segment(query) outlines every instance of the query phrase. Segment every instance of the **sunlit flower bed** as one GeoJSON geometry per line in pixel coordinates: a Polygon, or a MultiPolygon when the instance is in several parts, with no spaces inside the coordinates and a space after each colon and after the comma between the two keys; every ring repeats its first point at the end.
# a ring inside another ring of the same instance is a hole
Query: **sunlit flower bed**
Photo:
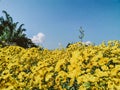
{"type": "Polygon", "coordinates": [[[95,46],[93,45],[86,46],[79,42],[72,44],[67,48],[51,50],[45,49],[41,50],[38,48],[33,48],[25,49],[21,47],[17,46],[9,46],[2,48],[0,48],[0,90],[120,90],[120,42],[118,41],[110,41],[106,44],[104,43],[95,46]]]}

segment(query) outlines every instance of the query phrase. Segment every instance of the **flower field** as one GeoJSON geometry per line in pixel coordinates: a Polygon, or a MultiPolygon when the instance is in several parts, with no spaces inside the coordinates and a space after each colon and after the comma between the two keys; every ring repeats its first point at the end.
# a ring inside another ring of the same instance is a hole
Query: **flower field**
{"type": "Polygon", "coordinates": [[[99,45],[90,45],[86,46],[79,42],[69,45],[68,48],[59,49],[51,50],[46,49],[40,50],[40,48],[30,48],[26,49],[18,46],[7,46],[3,48],[0,48],[0,90],[120,90],[120,42],[118,41],[108,41],[108,43],[102,43],[99,45]]]}

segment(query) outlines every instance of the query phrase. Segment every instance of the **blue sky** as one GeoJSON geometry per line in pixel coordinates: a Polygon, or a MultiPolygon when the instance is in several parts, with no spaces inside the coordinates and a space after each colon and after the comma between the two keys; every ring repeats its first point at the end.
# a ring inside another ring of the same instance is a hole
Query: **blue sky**
{"type": "Polygon", "coordinates": [[[13,18],[14,22],[19,22],[19,24],[25,23],[24,29],[25,28],[28,30],[25,32],[27,36],[31,38],[39,33],[41,33],[45,36],[45,40],[41,44],[43,47],[51,49],[57,48],[60,46],[57,44],[61,43],[64,48],[68,43],[69,42],[75,42],[79,41],[79,30],[80,26],[82,26],[84,31],[85,31],[85,36],[83,40],[84,42],[89,41],[93,42],[97,44],[101,43],[102,41],[115,40],[120,40],[120,0],[0,0],[0,16],[4,16],[4,15],[1,10],[6,10],[13,18]]]}

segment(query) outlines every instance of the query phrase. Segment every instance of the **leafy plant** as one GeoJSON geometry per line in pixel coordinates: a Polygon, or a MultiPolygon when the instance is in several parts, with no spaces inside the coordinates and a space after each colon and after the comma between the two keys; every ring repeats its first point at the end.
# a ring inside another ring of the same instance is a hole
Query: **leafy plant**
{"type": "Polygon", "coordinates": [[[9,45],[17,45],[25,48],[36,47],[38,46],[34,44],[31,40],[32,39],[27,38],[25,33],[23,32],[27,30],[23,28],[22,28],[24,24],[21,24],[17,29],[17,26],[19,22],[15,22],[14,24],[12,17],[5,11],[2,12],[5,14],[5,19],[4,17],[0,17],[0,42],[2,46],[3,47],[9,45]]]}

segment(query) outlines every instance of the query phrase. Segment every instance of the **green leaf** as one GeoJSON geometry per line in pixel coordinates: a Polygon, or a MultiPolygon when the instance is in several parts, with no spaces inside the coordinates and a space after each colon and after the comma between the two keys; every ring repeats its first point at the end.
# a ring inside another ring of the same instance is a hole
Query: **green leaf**
{"type": "Polygon", "coordinates": [[[91,87],[91,83],[90,82],[86,82],[82,85],[87,88],[87,89],[91,87]]]}

